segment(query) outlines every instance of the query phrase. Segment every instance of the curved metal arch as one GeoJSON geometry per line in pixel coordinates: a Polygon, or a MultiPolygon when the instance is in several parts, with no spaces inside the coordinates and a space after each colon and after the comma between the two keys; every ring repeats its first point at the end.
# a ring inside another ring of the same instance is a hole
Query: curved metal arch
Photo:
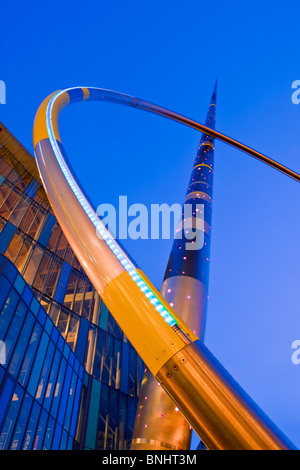
{"type": "Polygon", "coordinates": [[[94,286],[124,332],[148,367],[178,406],[207,446],[212,449],[283,449],[294,448],[293,444],[285,437],[230,376],[224,368],[201,343],[196,336],[176,314],[141,270],[136,267],[101,222],[87,200],[67,165],[58,127],[58,117],[62,108],[70,103],[86,100],[108,101],[137,108],[160,115],[192,127],[238,148],[300,182],[300,175],[269,158],[232,139],[197,122],[161,107],[128,95],[99,88],[74,87],[56,92],[44,100],[36,114],[33,131],[34,149],[39,172],[48,197],[59,223],[69,243],[94,286]]]}
{"type": "MultiPolygon", "coordinates": [[[[135,97],[118,92],[101,88],[97,88],[91,87],[87,88],[81,87],[74,87],[65,89],[54,94],[51,98],[49,105],[51,107],[64,92],[75,90],[89,90],[89,95],[85,95],[83,100],[88,99],[99,101],[106,101],[140,109],[152,113],[159,115],[197,130],[223,142],[253,157],[279,171],[297,181],[300,182],[300,174],[252,148],[222,133],[208,127],[192,119],[163,107],[135,97]]],[[[74,97],[70,99],[71,104],[73,102],[79,101],[78,97],[74,97]]],[[[63,109],[63,103],[60,109],[63,109]]]]}

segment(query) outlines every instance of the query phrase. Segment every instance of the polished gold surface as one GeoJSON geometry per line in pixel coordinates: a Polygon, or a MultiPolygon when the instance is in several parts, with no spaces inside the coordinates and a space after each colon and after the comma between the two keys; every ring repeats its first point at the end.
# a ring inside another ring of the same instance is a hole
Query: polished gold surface
{"type": "Polygon", "coordinates": [[[173,308],[178,315],[180,314],[181,321],[189,326],[190,329],[197,335],[197,339],[203,339],[205,327],[205,317],[206,301],[208,293],[206,286],[200,281],[187,275],[178,275],[166,279],[162,284],[161,293],[164,298],[169,304],[173,304],[173,308]]]}
{"type": "Polygon", "coordinates": [[[232,378],[221,365],[199,340],[188,345],[182,350],[171,358],[156,376],[162,387],[166,389],[205,444],[211,450],[281,450],[292,449],[293,445],[275,426],[251,399],[232,378]]]}
{"type": "Polygon", "coordinates": [[[116,277],[108,284],[103,293],[102,298],[107,307],[114,313],[116,321],[127,337],[134,339],[134,346],[139,355],[143,358],[150,370],[155,375],[166,362],[175,354],[184,347],[186,342],[177,331],[168,325],[160,315],[157,315],[155,308],[150,302],[146,302],[142,292],[127,272],[124,272],[116,277]]]}
{"type": "MultiPolygon", "coordinates": [[[[192,428],[181,412],[148,369],[142,381],[141,394],[135,424],[131,449],[134,450],[163,450],[172,449],[189,450],[191,439],[192,428]]],[[[199,338],[203,338],[205,325],[205,311],[207,292],[205,285],[198,280],[188,276],[175,276],[166,279],[163,283],[161,293],[166,301],[171,304],[176,312],[180,313],[182,321],[189,325],[192,331],[196,332],[199,338]]]]}
{"type": "MultiPolygon", "coordinates": [[[[36,144],[40,141],[48,138],[48,134],[46,120],[46,110],[49,102],[51,98],[57,92],[53,92],[55,93],[50,94],[40,105],[35,116],[34,124],[33,129],[33,145],[35,149],[36,144]]],[[[56,129],[58,129],[58,114],[56,114],[56,120],[55,124],[53,121],[54,127],[56,129]]]]}
{"type": "Polygon", "coordinates": [[[136,418],[133,438],[130,450],[188,450],[190,447],[191,433],[191,427],[185,418],[166,392],[159,383],[153,376],[148,369],[143,378],[141,390],[141,394],[136,418]]]}
{"type": "Polygon", "coordinates": [[[133,444],[131,448],[131,450],[182,450],[182,447],[179,447],[173,446],[165,442],[151,439],[143,438],[136,438],[138,439],[134,439],[133,444]]]}

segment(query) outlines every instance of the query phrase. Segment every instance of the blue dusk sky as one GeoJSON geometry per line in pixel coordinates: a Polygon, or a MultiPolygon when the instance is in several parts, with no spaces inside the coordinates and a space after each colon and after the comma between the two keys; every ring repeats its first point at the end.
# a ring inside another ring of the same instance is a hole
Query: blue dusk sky
{"type": "MultiPolygon", "coordinates": [[[[300,106],[292,103],[292,82],[300,79],[299,33],[300,1],[223,1],[205,2],[197,0],[134,1],[130,0],[67,1],[3,0],[0,6],[1,28],[0,77],[6,84],[6,105],[0,105],[0,119],[32,154],[32,127],[36,110],[43,99],[57,89],[74,86],[96,86],[127,93],[171,109],[204,123],[216,77],[218,84],[216,129],[245,143],[300,173],[300,106]]],[[[240,384],[296,445],[300,448],[300,366],[292,363],[292,342],[300,338],[300,256],[299,183],[220,142],[216,142],[210,284],[205,343],[240,384]]],[[[129,204],[183,203],[200,136],[197,131],[153,115],[112,104],[87,102],[70,106],[63,111],[60,121],[61,136],[69,159],[79,180],[95,207],[102,203],[118,204],[119,195],[127,195],[129,204]]],[[[160,289],[173,240],[124,240],[124,246],[154,284],[160,289]]]]}

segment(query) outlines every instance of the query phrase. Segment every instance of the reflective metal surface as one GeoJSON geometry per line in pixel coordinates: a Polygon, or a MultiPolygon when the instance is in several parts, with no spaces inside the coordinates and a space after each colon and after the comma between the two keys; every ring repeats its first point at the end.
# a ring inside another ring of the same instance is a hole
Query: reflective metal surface
{"type": "Polygon", "coordinates": [[[65,104],[89,99],[123,104],[154,112],[182,123],[220,139],[244,151],[299,181],[299,175],[242,144],[194,121],[160,107],[129,96],[103,89],[74,87],[56,93],[47,98],[42,104],[37,113],[34,125],[34,148],[41,178],[54,211],[69,243],[93,284],[130,341],[157,379],[163,381],[164,386],[196,431],[210,448],[253,448],[257,446],[263,448],[278,448],[293,447],[269,420],[260,421],[260,413],[251,400],[246,401],[238,397],[241,391],[237,384],[226,381],[226,374],[222,368],[222,380],[212,367],[209,353],[205,354],[196,344],[185,347],[184,337],[194,341],[198,338],[178,316],[142,272],[138,270],[102,224],[88,202],[66,163],[63,148],[58,131],[58,113],[65,104]],[[189,367],[180,367],[181,373],[176,375],[177,359],[181,364],[182,358],[189,367]],[[182,356],[180,350],[184,348],[188,355],[182,356]],[[172,380],[166,380],[170,372],[172,380]],[[235,420],[231,423],[227,423],[230,418],[235,420]],[[279,438],[274,437],[275,432],[279,438]]]}
{"type": "Polygon", "coordinates": [[[133,438],[131,446],[131,450],[188,450],[190,447],[190,433],[191,427],[185,418],[166,392],[161,386],[148,369],[143,378],[140,399],[136,419],[133,438]]]}
{"type": "MultiPolygon", "coordinates": [[[[138,408],[135,425],[133,439],[131,447],[132,450],[143,450],[147,449],[164,450],[172,448],[187,450],[190,448],[191,435],[191,427],[178,408],[159,384],[148,369],[144,376],[141,389],[141,395],[138,408]]],[[[205,321],[205,302],[207,293],[204,285],[199,281],[190,277],[180,276],[174,276],[165,280],[162,286],[161,293],[168,302],[172,301],[172,305],[175,311],[181,314],[181,318],[185,322],[202,338],[204,333],[205,321]]]]}
{"type": "Polygon", "coordinates": [[[189,421],[193,428],[197,430],[205,445],[212,450],[285,450],[294,448],[293,444],[288,440],[235,381],[204,345],[201,341],[197,341],[187,346],[173,357],[168,362],[156,376],[162,387],[167,391],[189,421]]]}

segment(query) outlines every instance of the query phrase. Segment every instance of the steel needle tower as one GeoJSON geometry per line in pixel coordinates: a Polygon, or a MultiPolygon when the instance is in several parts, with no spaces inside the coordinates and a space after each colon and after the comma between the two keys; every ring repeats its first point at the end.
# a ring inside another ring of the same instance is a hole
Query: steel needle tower
{"type": "MultiPolygon", "coordinates": [[[[209,278],[210,250],[214,156],[213,138],[206,134],[202,134],[193,167],[183,207],[190,209],[182,212],[182,219],[177,227],[176,234],[161,290],[161,294],[203,342],[204,337],[209,278]],[[200,239],[202,244],[198,248],[194,242],[186,243],[188,238],[192,240],[191,230],[197,233],[198,242],[200,239]]],[[[191,427],[178,409],[147,368],[144,376],[131,449],[186,450],[190,448],[191,434],[191,427]]],[[[208,127],[215,129],[217,82],[216,82],[209,107],[205,124],[208,127]]]]}

